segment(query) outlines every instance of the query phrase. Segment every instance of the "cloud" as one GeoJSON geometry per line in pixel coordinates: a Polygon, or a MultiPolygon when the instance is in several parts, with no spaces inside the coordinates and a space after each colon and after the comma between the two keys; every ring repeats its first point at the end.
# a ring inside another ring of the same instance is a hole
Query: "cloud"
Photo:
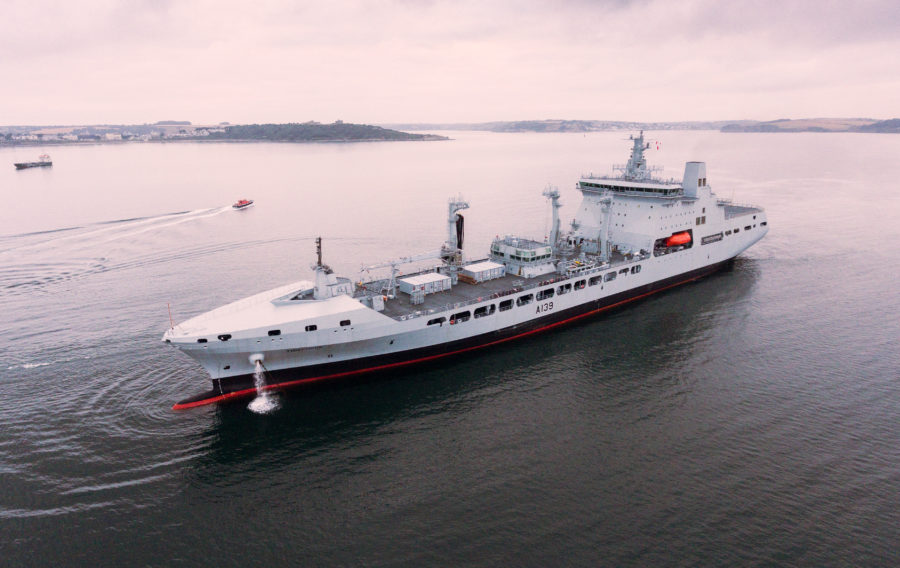
{"type": "Polygon", "coordinates": [[[371,122],[402,121],[464,121],[530,118],[605,118],[657,120],[806,116],[811,107],[829,114],[891,116],[897,99],[900,4],[894,1],[832,2],[749,1],[721,3],[710,0],[664,1],[557,2],[393,1],[307,2],[269,0],[247,3],[202,0],[125,2],[25,2],[13,0],[0,23],[0,73],[12,87],[0,94],[0,123],[152,121],[160,117],[215,121],[353,120],[371,122]]]}

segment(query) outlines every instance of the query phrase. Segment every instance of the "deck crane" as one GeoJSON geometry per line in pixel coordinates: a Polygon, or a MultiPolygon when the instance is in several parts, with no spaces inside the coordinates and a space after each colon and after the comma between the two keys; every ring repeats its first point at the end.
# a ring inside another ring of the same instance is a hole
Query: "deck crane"
{"type": "Polygon", "coordinates": [[[399,273],[397,267],[401,265],[408,264],[424,260],[435,259],[441,259],[445,253],[444,249],[433,251],[394,259],[371,265],[361,267],[360,273],[381,268],[391,267],[391,275],[386,286],[381,291],[390,298],[395,298],[397,285],[396,282],[396,277],[399,273]]]}

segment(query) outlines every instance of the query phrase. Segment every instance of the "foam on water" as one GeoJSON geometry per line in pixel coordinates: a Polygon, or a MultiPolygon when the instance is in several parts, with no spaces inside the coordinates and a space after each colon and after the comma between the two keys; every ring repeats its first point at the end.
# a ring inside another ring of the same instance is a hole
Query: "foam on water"
{"type": "Polygon", "coordinates": [[[265,387],[265,376],[261,361],[257,360],[254,376],[254,381],[257,392],[257,397],[247,407],[252,411],[259,414],[265,414],[273,412],[279,407],[278,403],[265,387]]]}

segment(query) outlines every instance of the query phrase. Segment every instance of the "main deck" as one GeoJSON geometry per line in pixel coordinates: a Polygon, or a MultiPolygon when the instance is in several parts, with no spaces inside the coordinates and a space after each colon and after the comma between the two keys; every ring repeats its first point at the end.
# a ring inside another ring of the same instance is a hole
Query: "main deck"
{"type": "Polygon", "coordinates": [[[388,299],[384,305],[383,315],[397,319],[408,319],[412,317],[421,317],[478,303],[491,298],[500,299],[507,296],[579,276],[589,277],[597,273],[633,263],[651,257],[649,253],[626,258],[621,255],[615,254],[611,262],[585,265],[583,269],[564,275],[553,273],[531,278],[515,275],[507,275],[484,282],[470,283],[461,280],[450,289],[426,295],[423,304],[412,304],[410,295],[399,293],[396,298],[388,299]]]}

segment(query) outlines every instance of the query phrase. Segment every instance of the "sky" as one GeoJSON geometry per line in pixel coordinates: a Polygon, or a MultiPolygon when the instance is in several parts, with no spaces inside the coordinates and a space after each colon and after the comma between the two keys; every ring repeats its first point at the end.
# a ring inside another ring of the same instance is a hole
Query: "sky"
{"type": "Polygon", "coordinates": [[[664,121],[843,117],[900,118],[900,0],[812,1],[770,0],[624,0],[488,1],[349,0],[345,1],[232,0],[4,0],[0,25],[0,125],[136,124],[166,120],[191,120],[193,124],[334,121],[365,123],[458,122],[557,119],[664,121]]]}

